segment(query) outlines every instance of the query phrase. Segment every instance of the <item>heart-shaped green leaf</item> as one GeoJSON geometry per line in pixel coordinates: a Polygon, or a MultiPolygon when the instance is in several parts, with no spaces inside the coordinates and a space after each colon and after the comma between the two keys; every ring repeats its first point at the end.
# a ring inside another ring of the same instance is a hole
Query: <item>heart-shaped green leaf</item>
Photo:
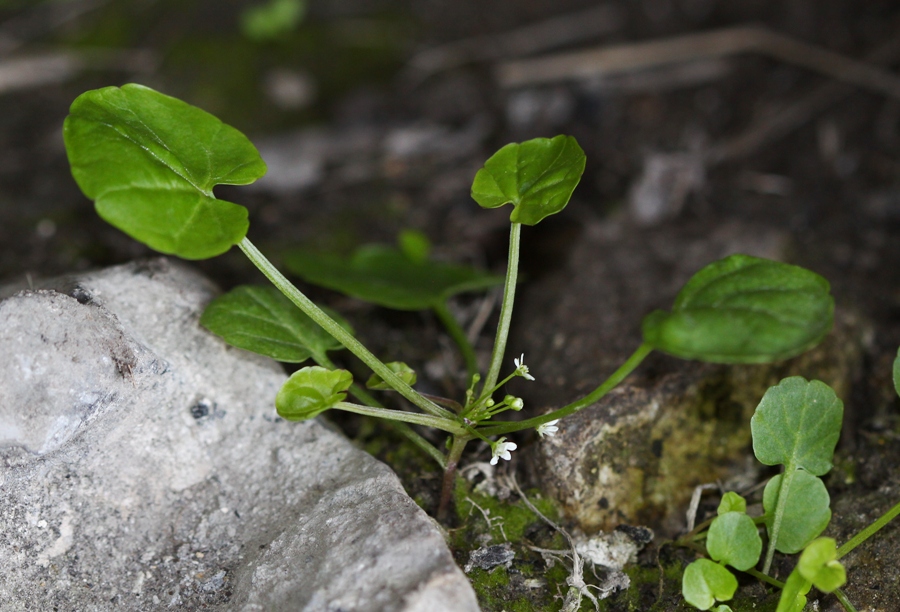
{"type": "MultiPolygon", "coordinates": [[[[233,346],[265,355],[282,362],[299,363],[311,357],[318,359],[328,351],[342,349],[342,345],[299,309],[275,287],[261,287],[244,285],[216,298],[206,308],[200,320],[201,324],[233,346]]],[[[335,313],[329,311],[329,315],[351,333],[350,325],[335,313]]]]}
{"type": "Polygon", "coordinates": [[[472,185],[471,196],[483,208],[495,208],[511,202],[515,206],[510,218],[510,222],[534,225],[546,217],[559,212],[566,206],[583,173],[586,162],[586,155],[572,136],[559,135],[551,139],[538,138],[521,143],[512,143],[503,147],[486,161],[483,168],[477,172],[472,185]]]}
{"type": "Polygon", "coordinates": [[[745,255],[733,255],[707,266],[694,275],[677,296],[671,312],[656,311],[644,318],[643,331],[645,342],[654,348],[678,357],[718,363],[760,363],[786,359],[801,353],[820,342],[831,328],[833,320],[833,299],[829,293],[829,283],[820,276],[800,267],[745,255]]]}
{"type": "MultiPolygon", "coordinates": [[[[417,379],[416,372],[406,364],[402,362],[390,362],[385,364],[386,366],[408,385],[411,386],[415,384],[417,379]]],[[[367,388],[375,390],[393,390],[393,387],[389,386],[378,374],[372,374],[365,384],[367,388]]]]}
{"type": "Polygon", "coordinates": [[[309,366],[296,371],[284,384],[276,397],[276,408],[279,415],[286,420],[299,421],[313,418],[346,398],[347,392],[353,381],[352,376],[347,370],[330,370],[317,366],[309,366]]]}
{"type": "Polygon", "coordinates": [[[733,597],[738,585],[737,580],[732,573],[723,566],[707,559],[698,559],[686,567],[682,579],[682,593],[684,598],[688,603],[701,610],[708,610],[718,601],[727,601],[733,597]]]}
{"type": "Polygon", "coordinates": [[[830,593],[846,583],[846,570],[838,560],[836,541],[831,538],[818,538],[809,544],[802,553],[798,563],[798,570],[803,577],[823,592],[830,593]]]}
{"type": "Polygon", "coordinates": [[[108,87],[84,93],[73,102],[63,128],[65,144],[73,176],[84,194],[94,202],[98,214],[106,221],[155,250],[189,259],[205,259],[222,253],[245,237],[248,227],[247,211],[244,207],[213,197],[213,186],[221,184],[242,185],[251,183],[265,174],[266,168],[256,149],[244,135],[203,110],[140,85],[130,84],[120,87],[108,87]]]}
{"type": "Polygon", "coordinates": [[[719,515],[712,522],[709,528],[707,538],[707,550],[712,559],[725,563],[741,571],[745,571],[755,566],[759,560],[762,549],[762,540],[753,519],[743,512],[730,511],[719,515]]]}
{"type": "Polygon", "coordinates": [[[425,260],[413,260],[398,249],[381,245],[367,245],[359,249],[349,258],[297,250],[287,253],[284,258],[286,267],[307,282],[338,291],[356,298],[382,306],[399,310],[420,310],[433,308],[458,293],[480,290],[503,283],[503,277],[485,273],[470,267],[425,260]]]}
{"type": "Polygon", "coordinates": [[[769,531],[769,537],[776,540],[775,548],[780,552],[791,554],[799,552],[826,528],[831,518],[830,497],[822,480],[816,476],[804,470],[796,470],[793,477],[787,494],[781,526],[777,534],[772,531],[775,507],[779,496],[782,475],[775,476],[767,484],[764,490],[763,503],[766,514],[766,525],[769,531]]]}
{"type": "Polygon", "coordinates": [[[843,414],[843,404],[830,387],[820,381],[810,381],[798,376],[787,378],[767,390],[751,418],[751,428],[754,453],[759,461],[767,465],[783,464],[795,468],[800,467],[813,474],[820,476],[831,470],[834,450],[840,436],[843,414]]]}

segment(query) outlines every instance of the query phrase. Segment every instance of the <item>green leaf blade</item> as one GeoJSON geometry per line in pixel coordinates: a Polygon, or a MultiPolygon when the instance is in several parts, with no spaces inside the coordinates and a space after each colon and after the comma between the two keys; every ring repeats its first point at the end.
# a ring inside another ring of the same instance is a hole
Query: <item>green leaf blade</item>
{"type": "MultiPolygon", "coordinates": [[[[300,310],[278,290],[273,287],[240,286],[215,299],[208,305],[200,319],[202,325],[234,346],[270,357],[276,360],[288,363],[298,363],[324,355],[329,351],[341,349],[342,345],[300,310]]],[[[328,314],[349,331],[352,331],[348,323],[332,312],[328,314]]]]}
{"type": "Polygon", "coordinates": [[[745,255],[733,255],[706,266],[693,276],[677,296],[671,312],[655,311],[644,319],[643,330],[645,342],[657,349],[678,357],[718,363],[762,363],[786,359],[798,355],[821,341],[831,328],[833,321],[833,300],[829,293],[829,283],[817,274],[799,267],[745,255]]]}
{"type": "Polygon", "coordinates": [[[723,566],[707,559],[697,559],[686,568],[682,577],[682,594],[686,602],[701,610],[708,610],[718,601],[727,601],[733,597],[738,585],[737,580],[732,573],[723,566]]]}
{"type": "Polygon", "coordinates": [[[278,414],[287,420],[298,421],[311,419],[345,399],[349,388],[353,382],[352,375],[347,370],[330,370],[317,366],[309,366],[298,370],[286,381],[277,395],[275,401],[278,414]]]}
{"type": "Polygon", "coordinates": [[[411,259],[398,249],[381,245],[369,245],[361,248],[349,258],[300,250],[293,250],[285,254],[284,260],[287,268],[307,282],[334,290],[365,301],[396,310],[423,310],[432,308],[459,293],[479,290],[502,284],[503,277],[489,274],[470,267],[426,260],[418,261],[411,259]]]}
{"type": "Polygon", "coordinates": [[[253,182],[265,173],[266,168],[256,149],[243,134],[198,108],[140,85],[129,84],[89,91],[74,100],[64,124],[63,134],[73,176],[85,195],[94,201],[99,214],[114,226],[158,251],[190,259],[203,259],[223,253],[245,236],[248,228],[247,211],[241,206],[214,198],[212,190],[216,184],[242,185],[253,182]]]}
{"type": "Polygon", "coordinates": [[[818,538],[809,544],[804,550],[798,562],[797,569],[802,576],[820,590],[826,593],[831,593],[846,583],[846,570],[838,560],[836,541],[831,538],[818,538]]]}
{"type": "Polygon", "coordinates": [[[811,587],[811,583],[802,577],[796,569],[788,576],[777,607],[776,612],[803,612],[807,603],[806,595],[809,591],[811,587]]]}
{"type": "Polygon", "coordinates": [[[472,198],[483,208],[496,208],[509,203],[515,206],[509,221],[529,225],[535,225],[548,216],[560,212],[567,204],[583,173],[586,163],[585,154],[574,138],[570,136],[559,135],[551,139],[539,138],[520,143],[511,143],[503,147],[486,161],[483,168],[476,173],[471,190],[472,198]]]}
{"type": "Polygon", "coordinates": [[[755,566],[759,560],[762,549],[762,540],[752,518],[742,512],[730,511],[719,515],[712,522],[708,531],[707,542],[707,549],[711,558],[729,565],[741,571],[745,571],[755,566]]]}
{"type": "Polygon", "coordinates": [[[722,515],[728,512],[735,512],[746,513],[746,500],[737,493],[729,491],[724,494],[717,509],[717,514],[722,515]]]}
{"type": "Polygon", "coordinates": [[[802,469],[796,470],[787,494],[781,526],[778,534],[772,532],[773,513],[778,499],[782,475],[775,476],[767,484],[764,490],[763,503],[766,514],[766,523],[770,536],[776,538],[775,549],[781,553],[793,554],[801,551],[826,528],[831,519],[830,498],[822,479],[802,469]]]}
{"type": "Polygon", "coordinates": [[[751,420],[751,429],[754,453],[759,461],[767,465],[785,464],[794,468],[799,467],[817,476],[825,475],[831,468],[834,451],[840,435],[843,416],[843,404],[830,387],[820,381],[810,381],[798,376],[786,378],[766,391],[751,420]]]}
{"type": "Polygon", "coordinates": [[[896,393],[900,396],[900,349],[898,349],[898,353],[893,363],[892,374],[893,382],[896,393]]]}
{"type": "MultiPolygon", "coordinates": [[[[417,373],[409,366],[402,362],[390,362],[385,364],[388,368],[400,378],[405,383],[410,386],[414,385],[417,380],[417,373]]],[[[366,383],[366,387],[373,390],[393,390],[393,387],[388,384],[377,374],[373,373],[366,383]]]]}

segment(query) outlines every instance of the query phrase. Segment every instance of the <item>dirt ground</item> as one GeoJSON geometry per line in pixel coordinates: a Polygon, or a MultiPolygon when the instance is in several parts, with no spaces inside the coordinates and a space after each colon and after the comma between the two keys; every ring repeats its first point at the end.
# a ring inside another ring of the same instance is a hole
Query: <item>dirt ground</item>
{"type": "MultiPolygon", "coordinates": [[[[474,3],[421,0],[313,0],[300,24],[271,40],[252,40],[239,25],[249,0],[72,0],[68,2],[0,2],[0,280],[24,282],[151,255],[147,249],[100,221],[69,175],[60,129],[71,101],[87,88],[141,82],[204,108],[247,133],[282,179],[254,188],[217,189],[218,196],[246,205],[251,210],[251,239],[273,257],[295,243],[346,250],[362,242],[390,242],[401,229],[413,227],[429,235],[439,256],[503,271],[506,253],[506,214],[480,211],[468,196],[472,175],[492,151],[508,142],[561,133],[575,136],[588,155],[588,168],[568,210],[525,234],[522,295],[568,262],[568,254],[590,224],[619,219],[638,240],[653,240],[654,226],[675,225],[696,238],[733,223],[766,227],[784,234],[790,259],[829,278],[839,309],[853,310],[871,326],[861,378],[847,401],[849,420],[840,446],[843,464],[855,475],[837,484],[836,516],[850,517],[834,535],[847,536],[858,528],[859,504],[882,511],[895,502],[900,444],[897,398],[891,389],[890,366],[900,340],[900,88],[891,81],[900,61],[900,6],[891,1],[807,0],[612,0],[483,0],[474,3]],[[554,54],[687,36],[692,51],[676,63],[674,46],[639,64],[636,49],[615,72],[600,73],[596,59],[577,57],[545,74],[534,60],[554,54]],[[792,46],[754,34],[745,46],[727,51],[721,39],[706,50],[696,48],[704,33],[753,24],[807,44],[792,46]],[[840,72],[842,59],[868,60],[888,70],[863,83],[857,65],[840,72]]],[[[369,342],[387,354],[400,345],[413,349],[403,360],[435,363],[448,344],[430,317],[374,309],[311,287],[309,293],[347,314],[355,324],[372,323],[369,342]]],[[[196,264],[224,287],[261,280],[238,252],[196,264]]],[[[866,574],[855,593],[874,610],[898,609],[896,576],[866,574]]],[[[646,592],[617,600],[614,609],[683,609],[655,592],[655,577],[646,592]]],[[[885,559],[872,552],[870,562],[884,566],[885,559]]],[[[823,609],[837,609],[833,600],[823,599],[823,609]]],[[[459,313],[473,305],[462,299],[459,313]]]]}

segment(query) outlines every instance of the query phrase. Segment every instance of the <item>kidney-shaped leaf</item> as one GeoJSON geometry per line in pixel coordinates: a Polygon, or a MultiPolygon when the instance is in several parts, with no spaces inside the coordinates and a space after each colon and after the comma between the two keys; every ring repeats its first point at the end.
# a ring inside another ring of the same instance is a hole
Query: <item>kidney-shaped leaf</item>
{"type": "Polygon", "coordinates": [[[140,85],[130,84],[120,87],[109,87],[85,92],[72,103],[62,131],[73,176],[84,194],[94,201],[97,212],[106,221],[155,250],[189,259],[204,259],[223,253],[243,238],[248,230],[247,211],[244,207],[213,197],[213,186],[221,184],[243,185],[251,183],[263,175],[267,169],[256,149],[244,135],[203,110],[140,85]]]}
{"type": "Polygon", "coordinates": [[[784,464],[795,468],[801,467],[813,474],[821,476],[831,470],[834,451],[840,434],[843,414],[843,404],[830,387],[819,380],[810,381],[798,376],[787,378],[767,390],[751,418],[751,427],[754,453],[759,461],[767,465],[784,464]]]}
{"type": "MultiPolygon", "coordinates": [[[[341,349],[342,345],[299,309],[275,287],[261,287],[244,285],[216,298],[206,308],[200,320],[201,324],[233,346],[265,355],[282,362],[299,363],[311,357],[317,358],[325,355],[327,351],[341,349]]],[[[350,325],[333,312],[328,313],[350,332],[350,325]]]]}
{"type": "Polygon", "coordinates": [[[778,499],[782,475],[775,476],[767,484],[764,490],[763,503],[766,514],[766,524],[769,531],[769,537],[776,539],[775,548],[780,552],[791,554],[799,552],[826,528],[831,518],[830,497],[822,480],[816,476],[804,470],[796,470],[787,494],[782,521],[778,534],[772,533],[775,506],[778,499]]]}
{"type": "Polygon", "coordinates": [[[352,375],[347,370],[330,370],[317,366],[309,366],[296,371],[284,384],[276,397],[276,408],[279,415],[287,420],[299,421],[313,418],[346,398],[346,392],[353,382],[352,375]]]}
{"type": "MultiPolygon", "coordinates": [[[[405,383],[410,386],[414,385],[417,380],[417,373],[409,366],[402,362],[391,362],[384,364],[405,383]]],[[[393,387],[388,384],[377,374],[373,373],[365,384],[367,388],[375,390],[393,390],[393,387]]]]}
{"type": "Polygon", "coordinates": [[[435,307],[457,293],[474,291],[501,284],[504,277],[489,274],[470,267],[437,262],[430,260],[413,260],[398,249],[381,245],[367,245],[359,249],[349,258],[298,250],[287,253],[284,258],[286,267],[307,282],[335,290],[359,299],[386,307],[401,310],[421,310],[435,307]]]}
{"type": "Polygon", "coordinates": [[[809,544],[802,553],[797,566],[799,573],[820,590],[827,593],[832,592],[846,583],[846,570],[838,560],[836,541],[831,538],[818,538],[809,544]]]}
{"type": "Polygon", "coordinates": [[[833,319],[833,302],[827,281],[813,272],[796,266],[745,255],[732,255],[707,266],[694,275],[678,294],[671,312],[656,311],[644,318],[643,331],[645,342],[657,349],[678,357],[720,363],[761,363],[785,359],[801,353],[821,341],[831,328],[833,319]]]}
{"type": "Polygon", "coordinates": [[[729,565],[741,571],[745,571],[755,566],[759,559],[762,548],[762,540],[753,519],[743,512],[730,511],[719,515],[712,522],[708,530],[707,543],[707,549],[711,558],[729,565]]]}
{"type": "Polygon", "coordinates": [[[547,216],[560,212],[567,204],[584,171],[586,160],[585,154],[574,138],[570,136],[559,135],[551,139],[539,138],[520,143],[512,143],[503,147],[486,161],[483,168],[477,172],[472,185],[471,194],[478,204],[485,208],[495,208],[511,202],[515,206],[510,218],[511,222],[533,226],[547,216]]]}
{"type": "Polygon", "coordinates": [[[737,580],[732,573],[723,566],[707,559],[699,559],[687,566],[682,577],[682,593],[684,598],[688,603],[701,610],[709,610],[717,601],[727,601],[733,597],[738,585],[737,580]]]}

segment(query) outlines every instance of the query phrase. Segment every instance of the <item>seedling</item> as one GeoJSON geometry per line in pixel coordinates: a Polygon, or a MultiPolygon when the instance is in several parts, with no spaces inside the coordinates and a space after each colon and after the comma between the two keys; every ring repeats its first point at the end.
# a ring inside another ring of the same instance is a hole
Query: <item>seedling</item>
{"type": "MultiPolygon", "coordinates": [[[[655,349],[683,358],[720,363],[760,363],[792,357],[817,344],[832,327],[833,304],[827,281],[807,269],[745,255],[735,255],[710,264],[695,275],[678,294],[671,312],[655,311],[643,321],[643,342],[625,362],[592,392],[557,410],[520,421],[497,420],[503,411],[524,409],[522,399],[501,393],[504,385],[515,376],[535,380],[521,353],[509,375],[501,379],[516,288],[522,224],[534,225],[565,208],[585,168],[585,154],[571,135],[508,144],[488,159],[474,177],[471,195],[485,209],[512,204],[508,263],[497,330],[488,368],[482,377],[471,354],[466,359],[471,372],[466,396],[457,400],[425,396],[412,388],[416,378],[409,365],[383,363],[357,340],[346,324],[314,304],[279,272],[248,239],[248,212],[244,207],[214,198],[213,187],[220,184],[244,185],[264,175],[266,166],[247,137],[204,111],[137,84],[92,90],[74,100],[64,126],[65,145],[75,180],[105,220],[155,250],[187,259],[209,259],[237,245],[278,290],[240,287],[212,303],[201,321],[229,343],[286,361],[298,362],[310,358],[319,365],[302,368],[289,378],[275,400],[279,415],[289,420],[304,420],[333,408],[399,422],[402,431],[445,469],[441,508],[447,508],[460,458],[469,441],[482,440],[492,449],[492,463],[508,459],[518,446],[504,435],[530,428],[552,436],[557,421],[596,402],[632,372],[655,349]],[[373,372],[369,387],[393,389],[417,410],[389,409],[353,382],[349,372],[336,369],[326,353],[340,347],[348,349],[373,372]],[[406,424],[437,428],[449,434],[446,452],[434,447],[406,424]],[[346,401],[349,393],[360,403],[346,401]]],[[[430,263],[422,248],[408,245],[404,253],[370,248],[346,263],[293,254],[289,263],[300,275],[391,307],[435,309],[454,334],[455,321],[441,310],[450,296],[461,290],[483,288],[500,280],[486,274],[430,263]],[[397,283],[380,285],[367,282],[393,266],[399,273],[397,283]],[[418,284],[423,275],[446,280],[410,293],[408,279],[418,284]]]]}
{"type": "MultiPolygon", "coordinates": [[[[833,539],[819,536],[831,521],[830,498],[821,477],[831,469],[834,450],[840,434],[843,411],[843,404],[831,388],[819,381],[807,381],[800,377],[789,377],[769,389],[760,402],[751,421],[754,454],[765,465],[783,465],[783,472],[769,480],[763,492],[763,516],[751,518],[746,512],[746,501],[737,493],[727,492],[723,496],[714,519],[700,526],[678,542],[690,548],[705,539],[705,551],[709,558],[701,558],[689,565],[683,574],[682,593],[688,603],[701,610],[710,610],[717,603],[731,600],[739,584],[727,565],[783,590],[776,612],[802,612],[807,602],[806,595],[813,586],[825,593],[834,593],[846,610],[856,611],[840,588],[846,581],[846,571],[838,560],[870,537],[900,513],[899,503],[839,549],[833,539]],[[783,583],[768,575],[775,551],[789,554],[802,553],[795,568],[783,583]],[[761,571],[755,569],[760,561],[763,543],[759,531],[761,526],[765,528],[768,544],[761,571]]],[[[894,364],[894,384],[900,395],[900,356],[899,352],[894,364]]],[[[731,611],[727,603],[715,606],[717,612],[731,611]]]]}

